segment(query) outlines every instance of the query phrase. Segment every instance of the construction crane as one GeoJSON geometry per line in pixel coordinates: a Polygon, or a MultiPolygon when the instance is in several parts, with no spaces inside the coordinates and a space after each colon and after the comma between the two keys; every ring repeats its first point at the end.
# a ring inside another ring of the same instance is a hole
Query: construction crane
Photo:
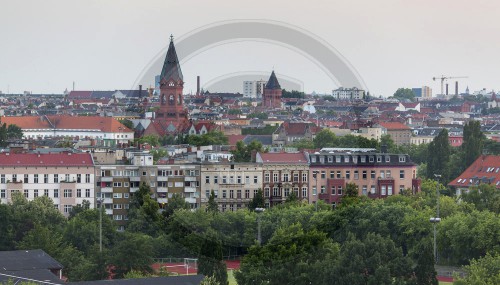
{"type": "Polygon", "coordinates": [[[446,76],[442,75],[441,77],[433,77],[434,82],[435,81],[439,79],[440,79],[441,83],[441,95],[443,95],[443,85],[445,80],[451,79],[468,78],[468,76],[446,76]]]}

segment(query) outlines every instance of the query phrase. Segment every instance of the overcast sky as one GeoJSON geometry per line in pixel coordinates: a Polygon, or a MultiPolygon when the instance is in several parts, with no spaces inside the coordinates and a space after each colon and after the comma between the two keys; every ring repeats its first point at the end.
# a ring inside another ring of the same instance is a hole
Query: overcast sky
{"type": "MultiPolygon", "coordinates": [[[[264,19],[280,21],[305,29],[326,41],[338,50],[360,74],[372,94],[389,96],[399,87],[431,86],[436,94],[440,85],[432,80],[433,75],[470,76],[460,81],[460,92],[468,85],[472,90],[500,88],[500,0],[466,0],[424,0],[414,1],[392,0],[339,1],[335,0],[281,1],[262,0],[245,1],[223,0],[211,1],[189,0],[148,0],[134,1],[112,0],[80,1],[54,0],[0,0],[0,91],[21,92],[26,90],[36,93],[61,92],[75,81],[77,90],[105,90],[128,89],[153,57],[168,44],[170,34],[181,36],[195,29],[218,21],[244,19],[264,19]]],[[[306,92],[329,92],[336,87],[321,69],[301,54],[282,46],[259,42],[237,42],[220,46],[201,52],[182,65],[187,94],[196,88],[196,75],[200,75],[203,83],[228,73],[249,70],[270,72],[274,68],[276,72],[302,81],[306,92]]]]}

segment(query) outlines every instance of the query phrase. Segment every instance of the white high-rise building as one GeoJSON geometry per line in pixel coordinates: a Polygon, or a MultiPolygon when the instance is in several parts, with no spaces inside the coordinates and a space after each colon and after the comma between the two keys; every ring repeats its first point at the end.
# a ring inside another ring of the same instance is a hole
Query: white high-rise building
{"type": "Polygon", "coordinates": [[[261,98],[264,90],[264,88],[267,82],[263,80],[260,80],[256,81],[244,81],[243,84],[243,94],[245,98],[261,98]]]}
{"type": "Polygon", "coordinates": [[[345,88],[341,87],[337,89],[332,91],[332,96],[333,94],[334,99],[341,100],[360,100],[364,98],[364,94],[365,94],[364,90],[356,88],[357,87],[349,88],[345,88]]]}

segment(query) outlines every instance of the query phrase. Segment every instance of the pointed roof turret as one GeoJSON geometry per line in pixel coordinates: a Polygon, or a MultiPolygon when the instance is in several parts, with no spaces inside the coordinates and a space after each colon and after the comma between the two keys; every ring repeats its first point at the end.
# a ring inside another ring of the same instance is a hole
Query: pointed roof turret
{"type": "Polygon", "coordinates": [[[265,87],[267,89],[281,89],[280,85],[276,77],[274,70],[273,70],[271,75],[265,87]]]}
{"type": "Polygon", "coordinates": [[[164,78],[168,80],[168,79],[172,79],[176,81],[180,81],[179,80],[183,81],[183,77],[178,59],[173,41],[173,37],[171,34],[170,38],[170,42],[166,57],[163,66],[160,77],[160,81],[164,78]]]}

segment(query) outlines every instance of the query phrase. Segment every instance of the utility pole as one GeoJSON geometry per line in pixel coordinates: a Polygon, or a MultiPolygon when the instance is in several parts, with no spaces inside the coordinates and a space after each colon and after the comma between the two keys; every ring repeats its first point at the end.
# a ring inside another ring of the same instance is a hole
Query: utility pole
{"type": "Polygon", "coordinates": [[[438,261],[437,241],[437,231],[436,224],[440,222],[441,220],[440,215],[439,200],[440,196],[439,191],[439,179],[442,176],[438,174],[434,174],[437,183],[436,184],[437,201],[436,210],[436,217],[430,218],[430,222],[433,223],[434,239],[434,246],[433,244],[434,250],[434,258],[436,265],[438,261]]]}
{"type": "Polygon", "coordinates": [[[255,212],[257,212],[258,230],[257,238],[259,246],[260,245],[262,244],[261,229],[261,213],[265,211],[265,209],[263,208],[255,208],[255,212]]]}

